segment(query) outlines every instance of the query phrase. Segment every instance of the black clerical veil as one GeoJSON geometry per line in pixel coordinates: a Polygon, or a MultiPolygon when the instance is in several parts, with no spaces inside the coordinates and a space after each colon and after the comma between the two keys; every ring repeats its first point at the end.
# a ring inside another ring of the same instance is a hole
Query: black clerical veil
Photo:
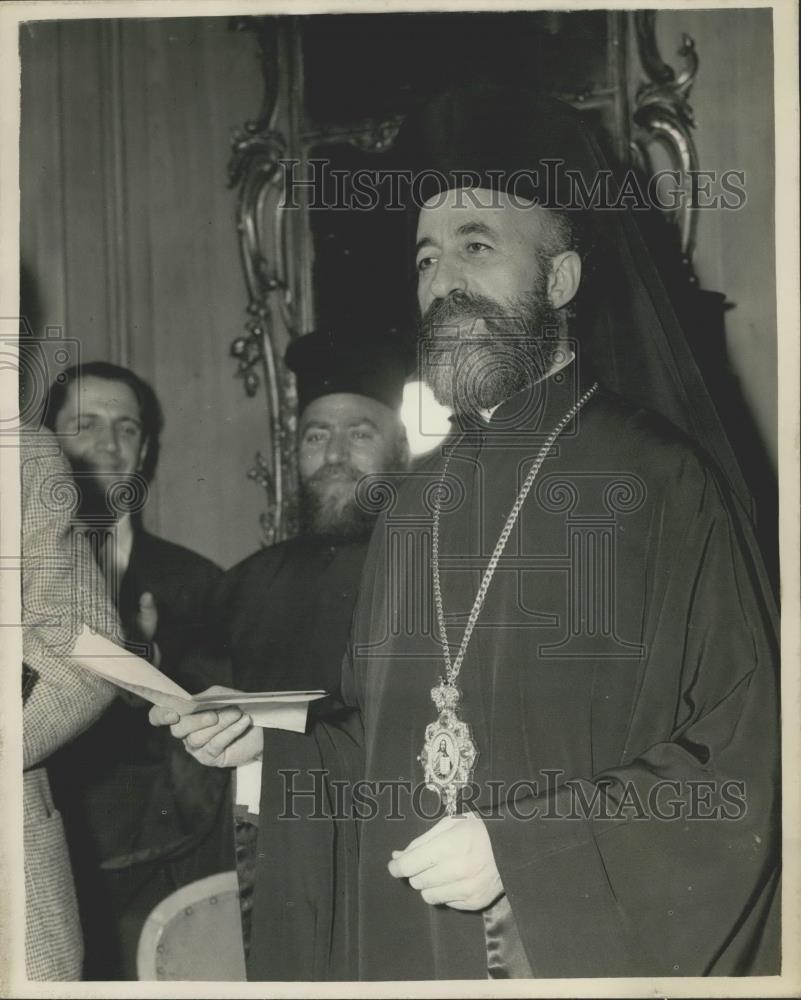
{"type": "Polygon", "coordinates": [[[430,102],[418,116],[410,119],[399,141],[403,157],[412,164],[415,177],[411,225],[416,226],[417,209],[423,201],[447,189],[480,187],[512,194],[570,214],[585,244],[591,246],[589,273],[582,278],[577,327],[580,365],[606,388],[663,416],[699,444],[723,473],[744,508],[751,514],[751,499],[741,471],[722,424],[631,209],[631,197],[620,197],[620,186],[598,140],[579,113],[568,105],[543,95],[504,90],[487,84],[450,91],[430,102]]]}

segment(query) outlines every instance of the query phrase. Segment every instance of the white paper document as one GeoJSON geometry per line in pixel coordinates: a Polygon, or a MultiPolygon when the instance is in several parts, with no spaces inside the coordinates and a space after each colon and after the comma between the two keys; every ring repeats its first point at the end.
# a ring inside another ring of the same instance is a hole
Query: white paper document
{"type": "Polygon", "coordinates": [[[85,627],[77,637],[72,653],[75,662],[114,684],[155,704],[182,713],[236,706],[251,716],[256,726],[300,732],[305,730],[309,702],[326,696],[324,691],[237,692],[229,694],[202,693],[193,696],[148,662],[85,627]]]}
{"type": "Polygon", "coordinates": [[[262,760],[255,760],[236,768],[235,791],[235,804],[245,806],[248,812],[255,816],[259,815],[262,784],[262,760]]]}

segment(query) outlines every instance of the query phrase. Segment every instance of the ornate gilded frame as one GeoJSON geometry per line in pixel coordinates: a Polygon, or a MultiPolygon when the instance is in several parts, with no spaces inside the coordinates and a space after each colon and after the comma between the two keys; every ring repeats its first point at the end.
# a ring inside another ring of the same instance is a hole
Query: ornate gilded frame
{"type": "MultiPolygon", "coordinates": [[[[392,146],[404,116],[321,126],[306,119],[303,107],[303,61],[298,17],[242,17],[231,20],[233,29],[254,32],[259,45],[265,92],[259,114],[233,134],[228,186],[237,190],[237,233],[248,298],[245,332],[234,340],[230,349],[248,397],[256,397],[263,385],[269,446],[268,452],[258,451],[247,475],[266,491],[266,508],[260,519],[265,544],[283,540],[295,533],[297,399],[293,376],[279,362],[290,340],[313,329],[312,242],[308,213],[300,191],[300,211],[289,212],[281,207],[285,178],[281,160],[295,160],[302,175],[312,148],[348,143],[364,151],[380,153],[392,146]]],[[[656,41],[656,11],[631,12],[608,11],[606,57],[612,88],[557,95],[579,108],[611,108],[616,152],[621,162],[632,162],[649,176],[653,171],[652,149],[655,143],[666,149],[672,163],[684,178],[699,162],[691,131],[696,124],[688,100],[699,63],[693,40],[685,34],[678,52],[685,64],[679,74],[661,58],[656,41]],[[630,99],[629,41],[635,39],[640,71],[645,76],[630,99]]],[[[691,279],[697,220],[686,200],[669,216],[679,230],[683,256],[691,279]]]]}

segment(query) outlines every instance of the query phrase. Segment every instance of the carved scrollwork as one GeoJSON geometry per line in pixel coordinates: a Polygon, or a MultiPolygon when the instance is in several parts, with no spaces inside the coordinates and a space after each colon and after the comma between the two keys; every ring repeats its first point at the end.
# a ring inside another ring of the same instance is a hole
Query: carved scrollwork
{"type": "Polygon", "coordinates": [[[229,187],[237,189],[237,230],[248,296],[246,330],[230,344],[247,397],[255,397],[263,386],[269,425],[269,452],[259,452],[247,476],[266,491],[266,510],[261,516],[262,534],[267,545],[292,535],[295,525],[294,485],[296,481],[295,436],[297,421],[295,380],[279,365],[284,343],[306,329],[313,312],[307,275],[295,273],[292,261],[308,262],[312,252],[308,227],[287,218],[281,196],[285,180],[282,161],[303,162],[311,148],[346,143],[366,152],[382,153],[394,144],[404,116],[319,128],[303,119],[302,98],[294,88],[302,76],[302,61],[297,42],[297,29],[282,18],[242,17],[231,20],[232,29],[253,32],[258,40],[264,81],[264,94],[259,115],[234,132],[228,174],[229,187]]]}
{"type": "Polygon", "coordinates": [[[268,417],[270,448],[269,459],[260,452],[247,475],[266,491],[267,507],[260,521],[265,542],[270,545],[292,533],[292,513],[287,502],[287,486],[294,478],[294,439],[295,387],[290,375],[280,373],[277,361],[274,309],[291,335],[294,330],[292,315],[292,294],[287,281],[283,250],[283,217],[277,203],[283,175],[280,162],[288,156],[289,142],[276,126],[280,88],[279,38],[268,19],[239,18],[233,22],[232,28],[254,31],[259,41],[264,79],[264,97],[259,117],[248,121],[232,135],[232,154],[228,170],[229,187],[238,189],[236,216],[240,250],[248,296],[246,332],[233,340],[230,350],[247,395],[254,398],[263,383],[268,417]],[[275,197],[276,207],[267,204],[275,197]]]}
{"type": "Polygon", "coordinates": [[[328,127],[304,136],[304,141],[308,147],[343,144],[349,144],[365,152],[373,152],[382,153],[391,148],[395,141],[405,116],[398,114],[381,121],[369,120],[350,125],[328,127]]]}
{"type": "MultiPolygon", "coordinates": [[[[698,156],[692,132],[696,125],[693,109],[689,103],[689,95],[698,71],[699,60],[693,39],[685,33],[677,53],[684,61],[684,66],[678,73],[661,58],[656,40],[656,10],[634,12],[634,23],[640,61],[648,79],[641,83],[636,93],[633,119],[637,130],[632,141],[632,154],[649,175],[654,173],[649,147],[656,141],[667,150],[674,168],[685,178],[698,168],[698,156]]],[[[691,265],[696,240],[697,218],[688,198],[683,198],[677,208],[670,213],[679,228],[682,252],[687,266],[691,265]]]]}
{"type": "Polygon", "coordinates": [[[655,37],[656,25],[656,10],[643,10],[636,12],[634,23],[641,63],[651,82],[643,85],[644,90],[667,86],[678,87],[691,86],[698,69],[698,58],[694,51],[694,43],[688,35],[683,35],[683,45],[678,54],[688,59],[688,65],[678,77],[672,67],[663,60],[659,52],[655,37]]]}

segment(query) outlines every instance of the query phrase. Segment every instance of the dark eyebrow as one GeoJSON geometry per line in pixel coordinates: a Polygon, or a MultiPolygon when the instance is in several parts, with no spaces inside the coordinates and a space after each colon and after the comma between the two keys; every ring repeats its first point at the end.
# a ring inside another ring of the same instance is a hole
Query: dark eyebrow
{"type": "Polygon", "coordinates": [[[457,235],[463,236],[470,235],[483,235],[498,240],[499,238],[497,231],[493,229],[487,224],[476,221],[472,221],[464,224],[457,229],[457,235]]]}
{"type": "MultiPolygon", "coordinates": [[[[460,226],[456,231],[457,236],[482,235],[498,241],[500,238],[496,230],[484,223],[477,221],[471,221],[460,226]]],[[[429,237],[422,237],[417,243],[415,249],[416,254],[425,246],[436,245],[434,240],[429,237]]]]}
{"type": "MultiPolygon", "coordinates": [[[[330,429],[333,425],[329,422],[318,419],[315,419],[301,425],[301,433],[304,433],[310,429],[330,429]]],[[[363,425],[368,425],[378,433],[381,429],[372,419],[367,416],[361,416],[349,422],[348,427],[352,428],[363,425]]]]}
{"type": "MultiPolygon", "coordinates": [[[[101,415],[99,412],[90,408],[81,407],[79,411],[71,415],[68,419],[72,422],[85,418],[96,418],[101,415]]],[[[118,423],[122,421],[129,421],[134,423],[141,428],[143,422],[140,418],[130,415],[125,414],[114,418],[114,422],[118,423]]]]}
{"type": "MultiPolygon", "coordinates": [[[[122,422],[129,422],[134,423],[140,430],[143,425],[141,419],[131,415],[124,414],[113,418],[113,423],[118,424],[122,422]]],[[[83,408],[71,418],[74,421],[86,418],[90,418],[95,419],[103,415],[94,410],[83,408]]]]}

